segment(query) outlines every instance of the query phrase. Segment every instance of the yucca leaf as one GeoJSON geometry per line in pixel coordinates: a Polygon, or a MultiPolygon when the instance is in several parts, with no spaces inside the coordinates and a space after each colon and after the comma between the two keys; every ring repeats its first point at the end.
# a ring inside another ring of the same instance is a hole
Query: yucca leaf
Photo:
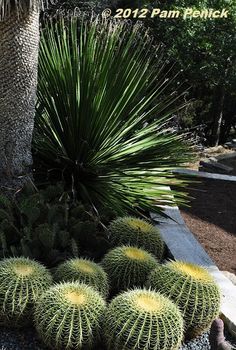
{"type": "Polygon", "coordinates": [[[187,197],[181,189],[187,183],[173,175],[172,170],[185,164],[192,157],[192,149],[186,141],[186,135],[177,135],[168,125],[174,113],[186,105],[180,102],[184,93],[167,94],[173,81],[167,78],[169,71],[163,63],[163,55],[160,48],[154,46],[152,40],[139,24],[132,26],[125,22],[117,22],[96,17],[89,20],[75,18],[65,21],[61,19],[55,23],[49,22],[42,32],[39,59],[38,108],[35,131],[34,148],[38,157],[50,168],[59,168],[67,179],[72,179],[78,195],[84,202],[89,202],[95,207],[100,204],[109,206],[120,213],[140,210],[152,210],[161,212],[163,204],[172,205],[185,202],[187,197]],[[169,192],[171,184],[180,190],[169,192]]]}

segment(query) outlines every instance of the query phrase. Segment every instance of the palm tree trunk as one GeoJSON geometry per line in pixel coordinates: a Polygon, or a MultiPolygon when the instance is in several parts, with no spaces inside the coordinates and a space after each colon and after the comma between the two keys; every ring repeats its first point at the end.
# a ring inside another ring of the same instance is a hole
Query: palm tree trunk
{"type": "Polygon", "coordinates": [[[5,189],[15,189],[20,187],[29,180],[32,165],[31,144],[34,121],[37,78],[38,50],[39,40],[39,8],[35,6],[21,12],[15,8],[10,11],[9,15],[0,17],[0,188],[5,189]]]}

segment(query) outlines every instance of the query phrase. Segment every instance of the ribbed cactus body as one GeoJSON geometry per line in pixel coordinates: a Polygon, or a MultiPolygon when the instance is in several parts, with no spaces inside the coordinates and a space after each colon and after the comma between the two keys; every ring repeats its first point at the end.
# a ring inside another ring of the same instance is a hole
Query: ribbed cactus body
{"type": "Polygon", "coordinates": [[[75,281],[82,282],[91,286],[99,292],[105,297],[108,295],[109,288],[107,275],[102,267],[92,261],[86,259],[82,259],[76,258],[78,259],[71,259],[59,265],[55,272],[54,277],[56,281],[60,281],[71,282],[75,281]]]}
{"type": "Polygon", "coordinates": [[[89,286],[75,282],[70,283],[63,283],[53,286],[43,294],[36,306],[35,313],[35,323],[37,331],[44,343],[52,349],[60,349],[64,350],[73,349],[90,349],[96,342],[99,338],[101,322],[106,308],[105,302],[99,293],[89,286]]]}
{"type": "Polygon", "coordinates": [[[187,337],[194,337],[201,333],[208,328],[209,328],[212,322],[219,314],[220,302],[220,292],[218,287],[211,276],[208,271],[196,265],[178,261],[174,261],[164,265],[163,265],[152,271],[148,280],[147,286],[151,287],[168,297],[177,304],[183,313],[187,337]]]}
{"type": "Polygon", "coordinates": [[[154,254],[158,259],[162,259],[164,250],[164,243],[161,237],[158,229],[144,220],[133,217],[122,217],[115,220],[111,223],[109,227],[110,239],[113,246],[117,246],[125,244],[133,245],[144,249],[154,254]]]}
{"type": "Polygon", "coordinates": [[[179,310],[170,300],[158,293],[148,290],[135,289],[131,291],[125,292],[115,297],[109,306],[105,315],[104,328],[106,342],[109,350],[178,350],[183,336],[183,320],[179,310]]]}
{"type": "Polygon", "coordinates": [[[6,325],[20,327],[30,321],[30,317],[32,313],[32,308],[42,293],[48,289],[52,283],[52,277],[45,267],[35,261],[24,258],[11,258],[0,261],[0,322],[6,325]]]}
{"type": "Polygon", "coordinates": [[[111,285],[111,289],[115,292],[133,287],[140,287],[144,285],[148,274],[159,265],[154,256],[142,249],[136,247],[128,246],[122,246],[114,249],[107,253],[103,259],[101,264],[108,275],[111,285]]]}

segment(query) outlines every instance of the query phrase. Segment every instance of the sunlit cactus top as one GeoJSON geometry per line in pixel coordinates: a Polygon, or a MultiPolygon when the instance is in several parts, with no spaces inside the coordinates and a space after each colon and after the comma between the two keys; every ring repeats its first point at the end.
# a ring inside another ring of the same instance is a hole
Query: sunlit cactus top
{"type": "Polygon", "coordinates": [[[213,278],[207,270],[202,267],[195,264],[190,263],[181,261],[173,261],[167,265],[172,269],[175,270],[180,273],[192,279],[203,283],[205,282],[207,283],[212,282],[215,280],[213,278]]]}

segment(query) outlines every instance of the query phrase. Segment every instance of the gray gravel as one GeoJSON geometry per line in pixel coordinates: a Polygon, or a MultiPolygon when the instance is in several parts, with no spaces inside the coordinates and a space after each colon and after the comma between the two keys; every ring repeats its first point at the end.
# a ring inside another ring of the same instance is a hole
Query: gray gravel
{"type": "Polygon", "coordinates": [[[210,350],[211,348],[209,342],[209,333],[207,332],[208,333],[204,333],[199,337],[198,337],[195,339],[188,342],[181,347],[180,350],[210,350]]]}
{"type": "Polygon", "coordinates": [[[41,343],[37,337],[34,329],[20,329],[14,330],[0,327],[0,350],[46,350],[46,349],[41,343]]]}

